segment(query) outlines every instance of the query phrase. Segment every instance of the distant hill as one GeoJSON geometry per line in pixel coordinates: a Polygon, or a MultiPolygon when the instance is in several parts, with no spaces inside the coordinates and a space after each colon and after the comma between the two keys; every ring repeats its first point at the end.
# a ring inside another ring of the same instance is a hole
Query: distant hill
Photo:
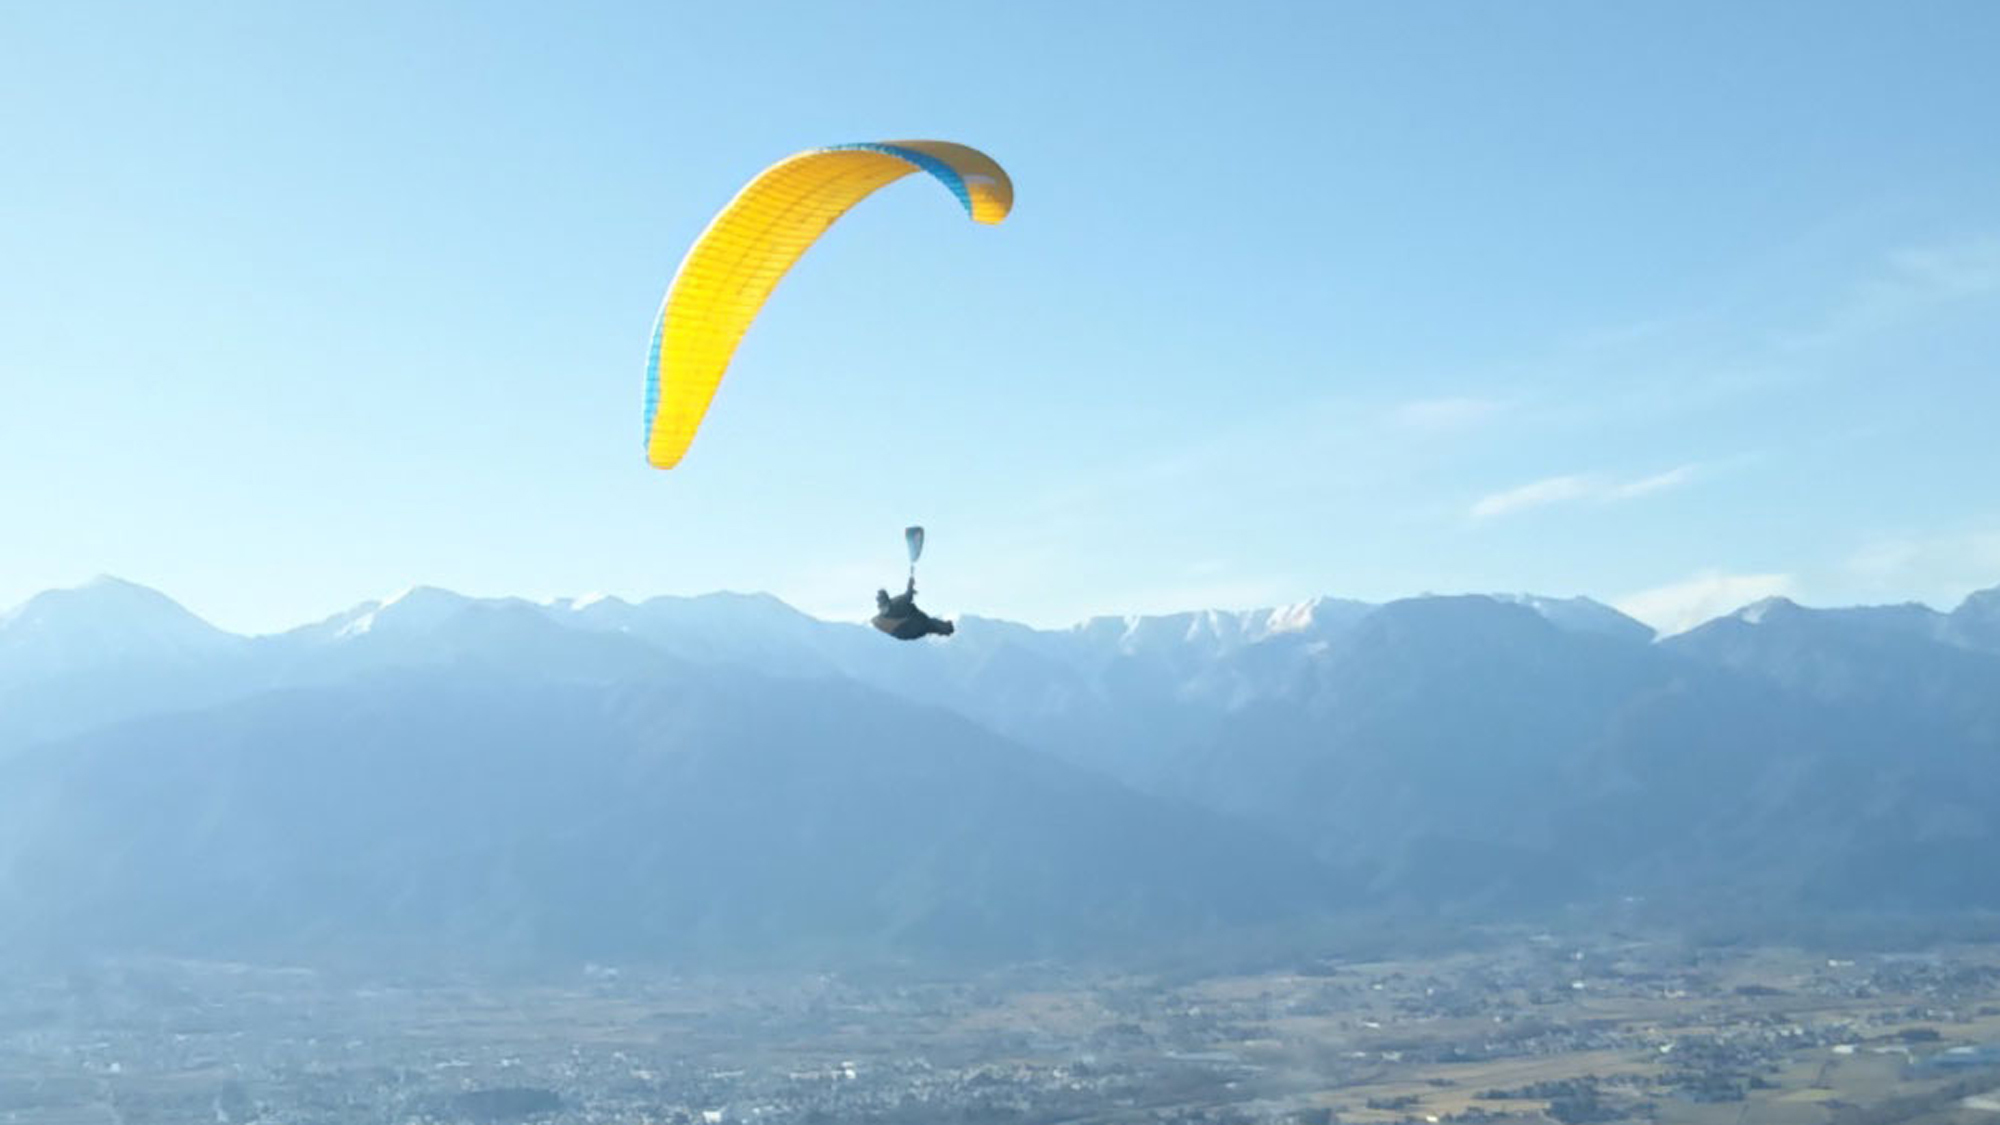
{"type": "Polygon", "coordinates": [[[299,955],[364,948],[495,957],[1020,957],[1154,946],[1311,923],[1364,908],[1477,921],[1641,901],[1671,920],[2000,912],[1995,810],[2000,808],[2000,589],[1977,594],[1948,614],[1917,606],[1812,609],[1772,599],[1668,639],[1594,601],[1521,595],[1412,598],[1379,606],[1330,598],[1271,610],[1096,619],[1065,631],[968,618],[952,641],[903,645],[751,595],[539,603],[418,589],[273,637],[218,632],[157,593],[110,580],[43,595],[0,618],[0,936],[19,942],[299,955]]]}
{"type": "Polygon", "coordinates": [[[650,677],[597,682],[469,662],[418,671],[367,674],[335,687],[281,690],[187,714],[132,721],[0,761],[0,937],[25,946],[295,959],[371,956],[452,961],[813,959],[864,956],[991,959],[1093,953],[1323,915],[1343,904],[1339,881],[1287,843],[1197,809],[1176,807],[1010,744],[945,711],[925,711],[840,680],[775,682],[734,671],[654,665],[650,677]]]}
{"type": "Polygon", "coordinates": [[[1206,792],[1215,806],[1268,822],[1328,858],[1373,869],[1376,889],[1415,904],[1453,903],[1516,916],[1562,904],[1652,896],[1695,911],[2000,909],[2000,877],[1986,859],[2000,819],[2000,657],[1890,626],[1877,617],[1779,613],[1727,619],[1654,645],[1602,633],[1566,631],[1521,608],[1480,598],[1436,598],[1386,605],[1327,655],[1300,691],[1244,709],[1180,773],[1184,793],[1206,792]]]}

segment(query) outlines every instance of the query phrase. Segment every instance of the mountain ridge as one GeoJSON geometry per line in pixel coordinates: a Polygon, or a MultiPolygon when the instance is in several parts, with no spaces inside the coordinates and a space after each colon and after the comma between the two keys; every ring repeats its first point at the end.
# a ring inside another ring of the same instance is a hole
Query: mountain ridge
{"type": "Polygon", "coordinates": [[[1819,916],[2000,911],[2000,876],[1985,859],[2000,842],[2000,598],[1982,591],[1947,614],[1918,605],[1817,609],[1769,598],[1664,639],[1599,603],[1523,595],[1424,596],[1374,605],[1327,598],[1280,610],[1095,618],[1062,631],[968,617],[950,642],[894,644],[861,625],[817,620],[765,595],[528,601],[418,588],[277,635],[221,635],[154,592],[109,584],[8,615],[12,679],[0,679],[0,897],[18,943],[153,934],[184,949],[240,926],[248,955],[324,954],[328,934],[434,953],[456,942],[494,956],[612,956],[591,929],[635,935],[630,956],[1036,956],[1236,934],[1265,925],[1298,932],[1359,910],[1473,922],[1544,919],[1557,912],[1647,901],[1665,923],[1759,913],[1790,925],[1819,916]],[[831,868],[853,873],[846,898],[823,885],[831,868]],[[256,890],[239,903],[218,871],[256,890]]]}

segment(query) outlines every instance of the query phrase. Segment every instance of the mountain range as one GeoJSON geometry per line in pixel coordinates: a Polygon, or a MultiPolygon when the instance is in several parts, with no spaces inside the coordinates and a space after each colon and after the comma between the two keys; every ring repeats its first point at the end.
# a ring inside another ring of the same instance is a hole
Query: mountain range
{"type": "Polygon", "coordinates": [[[419,588],[283,633],[248,638],[216,629],[155,590],[107,579],[39,595],[0,617],[0,944],[31,950],[193,953],[261,958],[730,959],[890,956],[991,959],[1091,954],[1298,932],[1352,918],[1538,919],[1566,910],[1645,901],[1665,917],[1953,916],[2000,909],[2000,870],[1992,866],[2000,801],[2000,587],[1945,613],[1914,605],[1820,610],[1769,599],[1670,638],[1587,598],[1428,596],[1379,605],[1329,598],[1277,609],[1097,619],[1060,631],[968,617],[952,639],[900,645],[862,626],[819,621],[761,594],[533,602],[419,588]]]}

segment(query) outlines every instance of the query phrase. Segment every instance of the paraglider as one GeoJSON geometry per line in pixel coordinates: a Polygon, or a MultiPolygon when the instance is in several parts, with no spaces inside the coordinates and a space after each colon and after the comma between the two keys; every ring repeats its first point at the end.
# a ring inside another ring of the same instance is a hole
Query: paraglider
{"type": "MultiPolygon", "coordinates": [[[[782,277],[841,215],[882,187],[921,170],[949,189],[976,223],[997,224],[1006,218],[1014,202],[1011,179],[995,160],[974,148],[947,141],[899,141],[839,145],[795,154],[758,174],[718,213],[684,257],[670,285],[654,326],[646,381],[645,422],[648,463],[659,469],[673,469],[685,456],[741,340],[782,277]]],[[[895,638],[909,640],[955,632],[953,623],[931,617],[915,606],[915,565],[923,550],[923,528],[913,526],[905,531],[911,567],[906,591],[894,597],[878,589],[875,627],[895,638]]]]}
{"type": "Polygon", "coordinates": [[[798,153],[762,171],[723,209],[687,252],[669,288],[654,328],[647,378],[645,416],[648,461],[656,468],[671,469],[684,458],[741,338],[785,273],[839,217],[881,187],[918,171],[929,173],[955,195],[975,223],[998,224],[1011,210],[1014,189],[1006,172],[990,157],[968,146],[942,141],[901,141],[839,145],[798,153]]]}
{"type": "Polygon", "coordinates": [[[955,626],[951,621],[934,618],[917,608],[914,602],[916,591],[914,578],[916,563],[921,556],[924,544],[924,529],[918,525],[906,529],[905,536],[910,563],[908,583],[904,593],[892,597],[884,590],[878,590],[876,596],[878,613],[871,622],[877,629],[900,640],[916,640],[930,635],[951,636],[955,631],[955,626]]]}

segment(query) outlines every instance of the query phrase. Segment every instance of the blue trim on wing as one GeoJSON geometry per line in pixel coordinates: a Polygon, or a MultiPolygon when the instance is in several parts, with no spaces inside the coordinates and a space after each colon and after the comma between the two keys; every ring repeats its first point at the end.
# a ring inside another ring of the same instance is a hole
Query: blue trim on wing
{"type": "MultiPolygon", "coordinates": [[[[830,146],[819,151],[864,151],[880,153],[904,160],[927,172],[942,183],[957,197],[969,216],[973,214],[973,205],[967,185],[959,172],[943,160],[928,154],[899,146],[879,143],[853,143],[830,146]]],[[[665,324],[665,306],[656,322],[649,357],[646,387],[644,444],[649,449],[662,394],[660,371],[661,353],[665,324]]]]}
{"type": "Polygon", "coordinates": [[[893,156],[908,162],[931,174],[951,190],[965,208],[969,217],[973,212],[973,206],[969,191],[960,173],[949,164],[934,156],[899,146],[877,143],[854,143],[831,146],[821,151],[868,151],[893,156]]]}
{"type": "Polygon", "coordinates": [[[661,397],[660,362],[666,315],[664,307],[657,319],[649,354],[646,382],[643,447],[649,449],[661,397]]]}

